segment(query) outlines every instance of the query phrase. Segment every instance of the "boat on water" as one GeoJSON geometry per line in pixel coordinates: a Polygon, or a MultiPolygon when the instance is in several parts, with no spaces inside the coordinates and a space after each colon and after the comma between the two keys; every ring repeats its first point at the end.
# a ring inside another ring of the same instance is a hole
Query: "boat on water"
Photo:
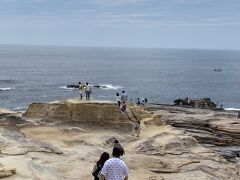
{"type": "Polygon", "coordinates": [[[224,71],[220,68],[216,68],[212,71],[220,72],[224,71]]]}

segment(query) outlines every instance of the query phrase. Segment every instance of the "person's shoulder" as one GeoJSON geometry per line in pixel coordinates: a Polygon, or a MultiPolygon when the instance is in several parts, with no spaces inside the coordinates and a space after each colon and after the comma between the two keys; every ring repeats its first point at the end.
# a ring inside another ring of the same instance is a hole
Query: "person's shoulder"
{"type": "Polygon", "coordinates": [[[111,158],[107,160],[104,164],[105,165],[106,164],[107,165],[113,163],[115,160],[115,158],[111,158]]]}
{"type": "Polygon", "coordinates": [[[123,147],[120,143],[119,145],[119,149],[122,151],[124,151],[123,147]]]}
{"type": "Polygon", "coordinates": [[[122,160],[120,159],[119,158],[119,163],[123,166],[127,167],[126,163],[122,160]]]}
{"type": "Polygon", "coordinates": [[[125,165],[125,163],[122,159],[118,158],[115,158],[115,162],[117,162],[125,165]]]}

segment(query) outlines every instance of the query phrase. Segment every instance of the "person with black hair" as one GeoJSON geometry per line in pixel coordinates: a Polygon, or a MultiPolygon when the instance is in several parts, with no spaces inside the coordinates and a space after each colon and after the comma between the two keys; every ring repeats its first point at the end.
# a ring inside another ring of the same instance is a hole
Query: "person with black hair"
{"type": "Polygon", "coordinates": [[[141,124],[139,120],[135,123],[135,124],[132,135],[133,137],[136,133],[137,137],[139,137],[140,133],[140,124],[141,124]]]}
{"type": "Polygon", "coordinates": [[[94,175],[94,180],[99,180],[99,173],[101,170],[104,164],[109,158],[109,154],[107,152],[103,152],[100,158],[96,163],[94,166],[92,173],[93,177],[94,175]]]}
{"type": "Polygon", "coordinates": [[[121,97],[121,101],[122,103],[126,103],[128,98],[128,97],[125,91],[123,89],[121,97]]]}
{"type": "Polygon", "coordinates": [[[123,160],[120,159],[121,151],[118,147],[114,147],[113,149],[112,156],[114,156],[110,159],[106,161],[100,173],[100,180],[128,180],[128,169],[126,165],[123,160]]]}
{"type": "Polygon", "coordinates": [[[119,93],[116,93],[115,99],[118,104],[119,108],[121,105],[121,101],[119,93]]]}
{"type": "Polygon", "coordinates": [[[121,151],[120,157],[121,155],[122,157],[124,153],[125,155],[125,152],[122,146],[117,139],[116,141],[115,139],[114,143],[114,147],[118,147],[121,151]]]}
{"type": "Polygon", "coordinates": [[[90,100],[90,94],[92,93],[92,89],[90,85],[89,86],[88,81],[85,86],[86,100],[90,100]]]}
{"type": "Polygon", "coordinates": [[[79,84],[79,89],[80,99],[84,98],[83,97],[84,86],[80,81],[79,84]]]}

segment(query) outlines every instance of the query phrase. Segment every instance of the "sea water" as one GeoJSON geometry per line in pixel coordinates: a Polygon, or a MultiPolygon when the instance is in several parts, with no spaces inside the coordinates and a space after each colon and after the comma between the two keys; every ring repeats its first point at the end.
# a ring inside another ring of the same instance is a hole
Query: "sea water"
{"type": "Polygon", "coordinates": [[[88,82],[94,85],[102,85],[102,88],[98,88],[93,89],[93,98],[103,100],[113,100],[116,93],[125,90],[129,98],[134,100],[138,97],[146,97],[149,102],[158,103],[167,103],[172,104],[175,99],[188,97],[191,98],[198,98],[209,97],[214,101],[224,101],[224,108],[240,108],[240,50],[211,50],[189,49],[155,49],[133,48],[112,48],[78,47],[42,46],[4,45],[0,45],[0,107],[15,110],[24,110],[31,102],[47,102],[55,100],[63,100],[80,96],[77,89],[65,87],[69,84],[76,84],[80,81],[84,83],[88,82]],[[223,71],[213,71],[217,68],[223,71]]]}

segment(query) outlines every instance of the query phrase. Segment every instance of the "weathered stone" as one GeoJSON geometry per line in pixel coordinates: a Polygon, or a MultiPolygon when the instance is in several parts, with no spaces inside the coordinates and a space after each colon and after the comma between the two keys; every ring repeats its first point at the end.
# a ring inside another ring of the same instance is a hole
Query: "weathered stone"
{"type": "Polygon", "coordinates": [[[35,103],[31,104],[27,110],[23,115],[26,118],[31,119],[29,118],[45,120],[49,122],[71,122],[93,124],[97,125],[101,125],[105,124],[106,125],[131,124],[129,119],[133,121],[137,118],[140,119],[140,115],[139,107],[133,107],[129,106],[128,110],[127,115],[121,112],[117,104],[109,103],[95,103],[91,102],[79,103],[64,103],[51,103],[53,104],[45,103],[35,103]]]}
{"type": "Polygon", "coordinates": [[[147,112],[140,108],[129,104],[127,114],[123,114],[118,108],[117,104],[102,102],[86,102],[76,101],[72,101],[49,103],[39,103],[31,105],[24,115],[24,119],[20,118],[16,118],[4,115],[0,117],[0,161],[4,167],[15,167],[17,172],[12,179],[50,179],[54,180],[63,179],[84,179],[88,180],[92,179],[91,172],[93,166],[98,159],[101,153],[105,151],[111,153],[113,141],[118,138],[124,148],[126,153],[123,158],[129,168],[129,179],[174,180],[172,179],[191,180],[206,180],[211,179],[222,180],[226,179],[233,180],[239,180],[239,163],[231,163],[227,161],[215,151],[204,147],[197,142],[196,138],[200,137],[206,141],[213,143],[238,143],[237,139],[230,141],[234,137],[238,137],[238,127],[235,120],[228,118],[235,118],[231,114],[202,110],[185,109],[181,107],[174,107],[168,106],[155,112],[147,112]],[[140,137],[133,137],[130,133],[132,129],[132,122],[141,119],[141,132],[140,137]],[[214,134],[219,132],[224,136],[214,138],[214,134]],[[230,136],[230,132],[235,135],[230,136]],[[228,123],[232,121],[234,124],[228,123]]]}
{"type": "Polygon", "coordinates": [[[184,99],[180,99],[174,100],[174,105],[182,105],[191,107],[206,108],[212,109],[216,108],[217,105],[213,102],[212,102],[210,98],[196,99],[192,99],[186,98],[184,99]]]}

